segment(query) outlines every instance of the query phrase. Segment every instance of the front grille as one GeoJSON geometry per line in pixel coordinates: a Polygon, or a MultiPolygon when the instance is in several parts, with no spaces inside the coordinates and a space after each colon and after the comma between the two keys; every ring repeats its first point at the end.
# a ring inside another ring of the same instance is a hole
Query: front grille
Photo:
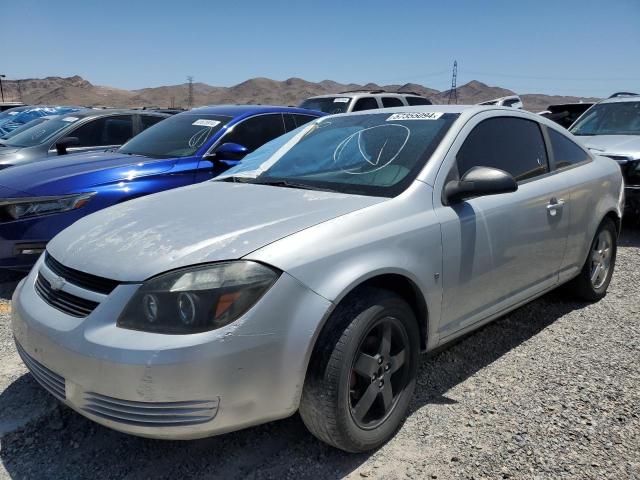
{"type": "Polygon", "coordinates": [[[25,364],[28,368],[35,379],[50,393],[60,400],[64,401],[66,399],[65,386],[65,379],[52,371],[40,363],[28,354],[19,343],[16,342],[16,347],[19,354],[25,364]]]}
{"type": "Polygon", "coordinates": [[[35,284],[35,290],[45,302],[57,309],[72,316],[82,318],[90,314],[98,305],[98,303],[87,299],[81,298],[66,292],[52,289],[49,281],[38,273],[35,284]]]}
{"type": "Polygon", "coordinates": [[[188,426],[207,422],[213,419],[217,413],[220,400],[198,401],[164,402],[143,402],[124,400],[95,393],[87,392],[84,397],[85,403],[82,407],[83,412],[111,421],[131,425],[153,427],[188,426]]]}
{"type": "Polygon", "coordinates": [[[108,295],[119,285],[118,281],[97,276],[66,267],[56,260],[46,251],[44,262],[47,267],[54,273],[69,282],[81,288],[108,295]]]}

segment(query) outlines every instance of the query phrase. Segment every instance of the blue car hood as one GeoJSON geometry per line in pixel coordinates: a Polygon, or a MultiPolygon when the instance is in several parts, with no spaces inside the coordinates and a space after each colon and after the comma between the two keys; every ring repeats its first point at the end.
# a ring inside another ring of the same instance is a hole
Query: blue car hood
{"type": "Polygon", "coordinates": [[[0,171],[0,185],[25,192],[31,195],[38,196],[58,195],[81,191],[89,191],[92,187],[120,181],[132,180],[137,177],[160,174],[169,170],[175,165],[177,159],[153,159],[146,157],[120,154],[116,152],[94,152],[61,156],[44,161],[14,166],[0,171]]]}

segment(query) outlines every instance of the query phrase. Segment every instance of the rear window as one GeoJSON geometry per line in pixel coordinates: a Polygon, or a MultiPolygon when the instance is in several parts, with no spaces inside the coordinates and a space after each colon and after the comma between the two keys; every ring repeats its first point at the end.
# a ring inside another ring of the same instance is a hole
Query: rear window
{"type": "Polygon", "coordinates": [[[352,100],[350,97],[335,96],[337,97],[327,97],[311,98],[304,101],[298,107],[312,110],[321,111],[330,114],[346,113],[352,100]]]}
{"type": "Polygon", "coordinates": [[[565,168],[587,160],[590,158],[585,151],[568,138],[550,128],[547,128],[555,160],[555,164],[557,169],[565,168]]]}
{"type": "Polygon", "coordinates": [[[412,106],[417,105],[431,105],[432,103],[431,101],[423,97],[419,97],[415,96],[417,97],[406,97],[408,104],[412,106]]]}

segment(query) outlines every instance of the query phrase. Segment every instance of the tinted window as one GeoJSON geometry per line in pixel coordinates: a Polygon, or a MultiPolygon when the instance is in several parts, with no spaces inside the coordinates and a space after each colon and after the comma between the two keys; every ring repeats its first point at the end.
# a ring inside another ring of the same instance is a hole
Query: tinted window
{"type": "Polygon", "coordinates": [[[316,117],[308,115],[300,114],[296,114],[292,115],[295,120],[297,128],[315,119],[316,117]]]}
{"type": "Polygon", "coordinates": [[[299,105],[300,108],[304,108],[306,109],[320,111],[331,114],[343,113],[347,111],[352,99],[349,97],[321,97],[319,98],[311,98],[304,101],[299,105]]]}
{"type": "Polygon", "coordinates": [[[406,97],[406,99],[409,105],[432,105],[431,101],[425,98],[421,97],[406,97]]]}
{"type": "Polygon", "coordinates": [[[222,143],[236,143],[246,147],[252,151],[271,140],[285,133],[281,114],[270,114],[268,115],[259,115],[245,120],[233,127],[233,130],[223,138],[222,143]]]}
{"type": "Polygon", "coordinates": [[[535,122],[518,118],[500,117],[486,120],[477,125],[468,136],[457,155],[457,161],[460,177],[474,166],[486,166],[500,169],[510,173],[518,181],[534,177],[548,171],[545,146],[539,125],[535,122]]]}
{"type": "Polygon", "coordinates": [[[520,101],[516,99],[508,99],[510,100],[506,100],[503,102],[503,106],[510,107],[518,103],[520,101]]]}
{"type": "Polygon", "coordinates": [[[549,136],[555,159],[556,168],[564,168],[589,159],[588,154],[572,141],[563,135],[548,127],[549,136]]]}
{"type": "Polygon", "coordinates": [[[383,97],[382,100],[383,106],[386,108],[392,107],[403,106],[404,105],[400,99],[396,97],[383,97]]]}
{"type": "Polygon", "coordinates": [[[193,155],[215,135],[232,118],[227,116],[205,114],[196,111],[178,114],[162,121],[138,134],[119,149],[120,152],[157,158],[187,157],[193,155]]]}
{"type": "Polygon", "coordinates": [[[365,97],[357,100],[354,106],[353,111],[361,111],[366,110],[377,109],[378,105],[376,99],[372,97],[365,97]]]}
{"type": "Polygon", "coordinates": [[[293,130],[298,127],[297,126],[294,119],[292,114],[283,114],[284,123],[286,132],[288,132],[293,130]]]}
{"type": "Polygon", "coordinates": [[[142,115],[140,116],[141,122],[141,132],[149,127],[154,125],[164,119],[165,117],[149,115],[142,115]]]}
{"type": "Polygon", "coordinates": [[[92,120],[85,124],[70,132],[68,136],[77,137],[80,142],[75,146],[82,147],[120,145],[124,143],[132,137],[132,115],[119,115],[121,116],[104,117],[92,120]]]}

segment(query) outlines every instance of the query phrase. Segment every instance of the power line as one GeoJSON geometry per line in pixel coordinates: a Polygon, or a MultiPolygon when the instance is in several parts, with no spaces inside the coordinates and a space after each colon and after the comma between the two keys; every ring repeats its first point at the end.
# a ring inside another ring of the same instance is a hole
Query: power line
{"type": "Polygon", "coordinates": [[[515,78],[538,80],[562,80],[585,81],[640,81],[640,78],[626,77],[621,77],[617,78],[613,77],[593,77],[589,78],[581,77],[568,77],[546,76],[537,76],[513,74],[496,73],[477,71],[471,71],[465,70],[465,72],[474,75],[483,75],[496,77],[515,78]]]}

